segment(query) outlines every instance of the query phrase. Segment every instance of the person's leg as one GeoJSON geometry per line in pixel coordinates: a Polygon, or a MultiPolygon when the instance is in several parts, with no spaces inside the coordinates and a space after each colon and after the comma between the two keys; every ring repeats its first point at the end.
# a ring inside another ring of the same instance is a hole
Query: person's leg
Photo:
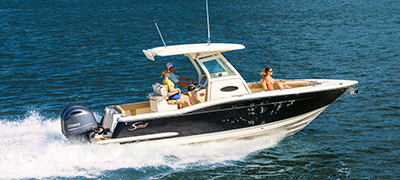
{"type": "Polygon", "coordinates": [[[187,95],[182,95],[183,100],[184,100],[187,105],[187,106],[191,106],[190,99],[187,95]]]}
{"type": "Polygon", "coordinates": [[[179,103],[181,104],[178,104],[178,109],[182,109],[183,108],[183,104],[179,103]]]}

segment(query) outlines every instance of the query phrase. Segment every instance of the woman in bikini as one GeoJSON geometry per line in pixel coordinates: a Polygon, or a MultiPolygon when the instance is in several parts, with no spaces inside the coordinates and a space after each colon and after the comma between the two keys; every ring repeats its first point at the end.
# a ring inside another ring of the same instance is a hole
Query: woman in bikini
{"type": "MultiPolygon", "coordinates": [[[[273,73],[273,71],[271,67],[266,67],[260,74],[262,75],[266,85],[267,91],[274,90],[274,86],[273,88],[274,83],[284,83],[287,81],[285,80],[281,80],[283,79],[277,80],[273,79],[271,76],[273,73]]],[[[286,85],[283,84],[283,88],[290,88],[290,86],[286,85]]]]}

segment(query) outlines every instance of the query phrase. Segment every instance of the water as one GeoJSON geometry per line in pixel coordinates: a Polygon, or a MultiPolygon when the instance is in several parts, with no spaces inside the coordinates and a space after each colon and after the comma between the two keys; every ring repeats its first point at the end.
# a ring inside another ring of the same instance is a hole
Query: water
{"type": "Polygon", "coordinates": [[[399,99],[399,48],[400,2],[395,0],[365,1],[344,0],[252,1],[210,1],[211,42],[243,43],[247,49],[224,54],[248,82],[260,80],[259,72],[266,66],[274,67],[274,78],[317,78],[358,80],[360,95],[343,95],[322,113],[319,117],[303,130],[294,135],[283,139],[281,135],[244,141],[234,141],[186,146],[153,146],[144,144],[123,146],[108,145],[104,146],[86,145],[82,146],[70,144],[61,134],[59,114],[64,106],[75,103],[87,106],[99,117],[105,106],[146,100],[146,93],[151,92],[151,84],[157,81],[165,64],[170,61],[177,65],[177,74],[193,78],[192,69],[185,56],[161,57],[154,62],[146,59],[140,50],[163,45],[152,22],[156,19],[168,45],[191,43],[205,43],[207,39],[206,15],[203,1],[68,1],[58,0],[50,1],[17,0],[2,2],[0,6],[0,76],[0,179],[268,179],[398,179],[400,166],[399,119],[400,112],[399,99]]]}

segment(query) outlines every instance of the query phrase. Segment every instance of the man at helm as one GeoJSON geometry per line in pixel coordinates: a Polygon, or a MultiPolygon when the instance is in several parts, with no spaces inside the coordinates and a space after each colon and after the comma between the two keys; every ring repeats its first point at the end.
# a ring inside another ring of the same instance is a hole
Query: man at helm
{"type": "Polygon", "coordinates": [[[194,86],[193,84],[194,80],[195,79],[189,78],[187,78],[175,75],[173,72],[175,71],[175,65],[170,62],[166,64],[166,68],[172,73],[169,74],[171,74],[169,78],[172,81],[176,84],[177,84],[183,87],[194,86]],[[181,81],[190,81],[189,83],[185,83],[181,81]]]}

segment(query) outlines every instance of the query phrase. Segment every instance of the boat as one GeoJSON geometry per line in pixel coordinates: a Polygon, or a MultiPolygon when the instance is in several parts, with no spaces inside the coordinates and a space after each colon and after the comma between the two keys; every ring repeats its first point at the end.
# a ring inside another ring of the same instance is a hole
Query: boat
{"type": "Polygon", "coordinates": [[[62,132],[67,139],[75,143],[120,144],[144,142],[151,143],[163,143],[186,144],[199,143],[232,139],[244,139],[272,135],[278,132],[283,132],[285,136],[290,136],[301,130],[311,122],[342,94],[346,92],[353,94],[359,92],[354,88],[359,82],[352,80],[318,79],[293,79],[285,82],[292,87],[282,89],[278,87],[271,91],[266,91],[261,82],[247,82],[222,54],[231,51],[244,49],[245,45],[228,43],[206,43],[202,44],[191,44],[164,46],[143,50],[143,52],[148,59],[154,61],[157,56],[166,56],[185,55],[194,67],[193,74],[197,74],[198,81],[195,87],[181,93],[189,96],[193,105],[178,109],[179,100],[169,100],[170,93],[161,82],[153,82],[152,91],[147,94],[148,101],[109,106],[105,108],[102,120],[98,123],[89,108],[81,105],[70,105],[64,108],[61,114],[61,120],[62,132]]]}

